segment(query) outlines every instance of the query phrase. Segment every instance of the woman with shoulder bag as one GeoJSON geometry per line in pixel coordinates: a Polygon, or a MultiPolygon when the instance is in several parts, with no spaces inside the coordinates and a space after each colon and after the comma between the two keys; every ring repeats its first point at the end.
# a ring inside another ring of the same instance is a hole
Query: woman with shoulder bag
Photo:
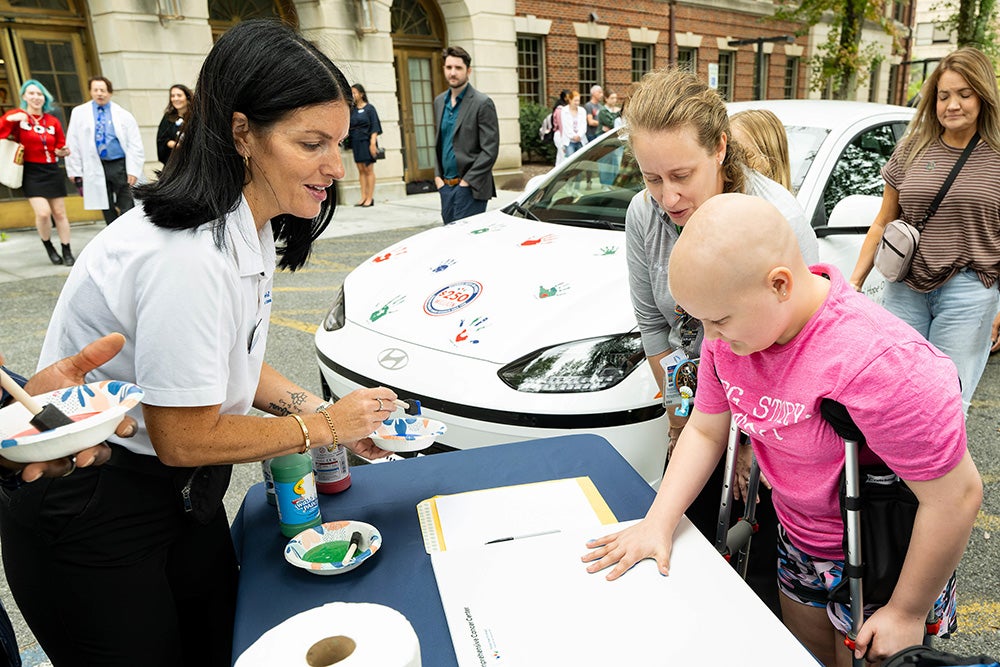
{"type": "Polygon", "coordinates": [[[908,273],[897,282],[887,282],[882,305],[912,326],[956,363],[963,390],[963,402],[966,413],[992,348],[997,348],[1000,263],[1000,193],[994,185],[1000,175],[1000,102],[992,63],[982,52],[968,46],[948,54],[924,84],[920,104],[906,134],[881,172],[886,181],[881,208],[869,231],[850,281],[859,291],[872,267],[886,226],[898,219],[917,226],[924,221],[908,273]],[[972,147],[964,164],[947,190],[942,186],[974,137],[982,137],[972,147]],[[937,210],[932,205],[940,192],[945,191],[937,210]]]}

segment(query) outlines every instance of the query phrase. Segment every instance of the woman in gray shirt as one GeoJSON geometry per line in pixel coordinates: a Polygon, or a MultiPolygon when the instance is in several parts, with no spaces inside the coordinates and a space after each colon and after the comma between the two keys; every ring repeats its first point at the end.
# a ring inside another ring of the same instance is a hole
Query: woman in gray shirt
{"type": "MultiPolygon", "coordinates": [[[[716,194],[735,192],[762,197],[777,207],[793,228],[807,264],[818,262],[818,242],[794,196],[781,186],[749,168],[742,148],[731,141],[727,110],[719,94],[691,74],[680,70],[660,70],[644,76],[623,112],[628,142],[647,186],[632,199],[626,217],[627,257],[630,291],[646,355],[658,385],[662,387],[665,374],[660,361],[675,351],[682,351],[691,359],[698,359],[703,334],[700,321],[685,314],[670,295],[667,279],[670,253],[688,219],[701,204],[716,194]]],[[[772,608],[777,608],[772,559],[759,552],[774,553],[776,523],[769,502],[762,502],[757,513],[763,529],[748,579],[757,592],[772,608]],[[760,564],[760,580],[754,574],[760,564]]],[[[714,540],[719,509],[722,469],[722,464],[686,514],[705,536],[714,540]]],[[[671,448],[687,419],[676,416],[672,407],[668,408],[671,448]]],[[[704,280],[712,280],[713,266],[705,266],[704,280]]]]}

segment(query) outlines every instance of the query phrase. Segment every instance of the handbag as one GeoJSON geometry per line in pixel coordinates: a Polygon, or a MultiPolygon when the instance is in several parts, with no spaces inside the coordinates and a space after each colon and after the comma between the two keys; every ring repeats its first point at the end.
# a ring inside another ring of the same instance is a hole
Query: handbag
{"type": "Polygon", "coordinates": [[[21,187],[23,175],[23,146],[19,143],[11,139],[0,140],[0,183],[7,186],[12,189],[17,189],[21,187]]]}
{"type": "Polygon", "coordinates": [[[386,156],[385,149],[377,145],[377,150],[375,158],[377,160],[381,160],[385,158],[386,156]]]}
{"type": "Polygon", "coordinates": [[[874,265],[889,282],[902,282],[908,274],[919,242],[921,233],[928,220],[932,217],[967,159],[979,141],[980,136],[978,130],[970,141],[957,161],[918,225],[912,225],[901,219],[893,220],[887,224],[875,253],[874,265]]]}

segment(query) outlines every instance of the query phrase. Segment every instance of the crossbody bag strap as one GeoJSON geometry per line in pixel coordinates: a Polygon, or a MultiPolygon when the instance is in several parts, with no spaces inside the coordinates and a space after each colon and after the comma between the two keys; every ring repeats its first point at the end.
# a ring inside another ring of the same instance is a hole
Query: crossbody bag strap
{"type": "Polygon", "coordinates": [[[947,192],[970,155],[980,140],[980,134],[977,130],[952,169],[935,198],[928,208],[921,222],[916,225],[918,231],[922,231],[927,222],[935,213],[947,192]]]}

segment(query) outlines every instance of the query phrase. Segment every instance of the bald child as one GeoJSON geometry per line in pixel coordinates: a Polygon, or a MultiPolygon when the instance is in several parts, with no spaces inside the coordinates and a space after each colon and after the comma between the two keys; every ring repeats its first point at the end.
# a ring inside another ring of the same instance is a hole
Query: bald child
{"type": "Polygon", "coordinates": [[[694,412],[680,439],[651,508],[641,523],[591,542],[583,560],[592,574],[609,567],[608,580],[617,579],[639,560],[654,557],[662,574],[668,575],[673,534],[682,516],[724,453],[731,418],[750,437],[762,472],[773,485],[773,500],[779,521],[778,580],[784,624],[825,666],[850,666],[852,653],[841,643],[851,624],[848,607],[828,601],[828,594],[841,580],[844,559],[838,493],[844,454],[843,442],[819,414],[824,397],[845,405],[874,453],[907,482],[920,503],[907,557],[894,595],[881,609],[867,608],[868,617],[857,639],[857,655],[877,661],[923,640],[925,618],[933,604],[943,618],[942,633],[955,630],[954,570],[964,550],[982,499],[982,482],[967,450],[960,390],[954,364],[907,325],[853,289],[832,265],[805,265],[789,223],[764,199],[738,194],[722,194],[707,200],[689,220],[671,256],[668,285],[680,307],[703,322],[705,332],[694,412]]]}

